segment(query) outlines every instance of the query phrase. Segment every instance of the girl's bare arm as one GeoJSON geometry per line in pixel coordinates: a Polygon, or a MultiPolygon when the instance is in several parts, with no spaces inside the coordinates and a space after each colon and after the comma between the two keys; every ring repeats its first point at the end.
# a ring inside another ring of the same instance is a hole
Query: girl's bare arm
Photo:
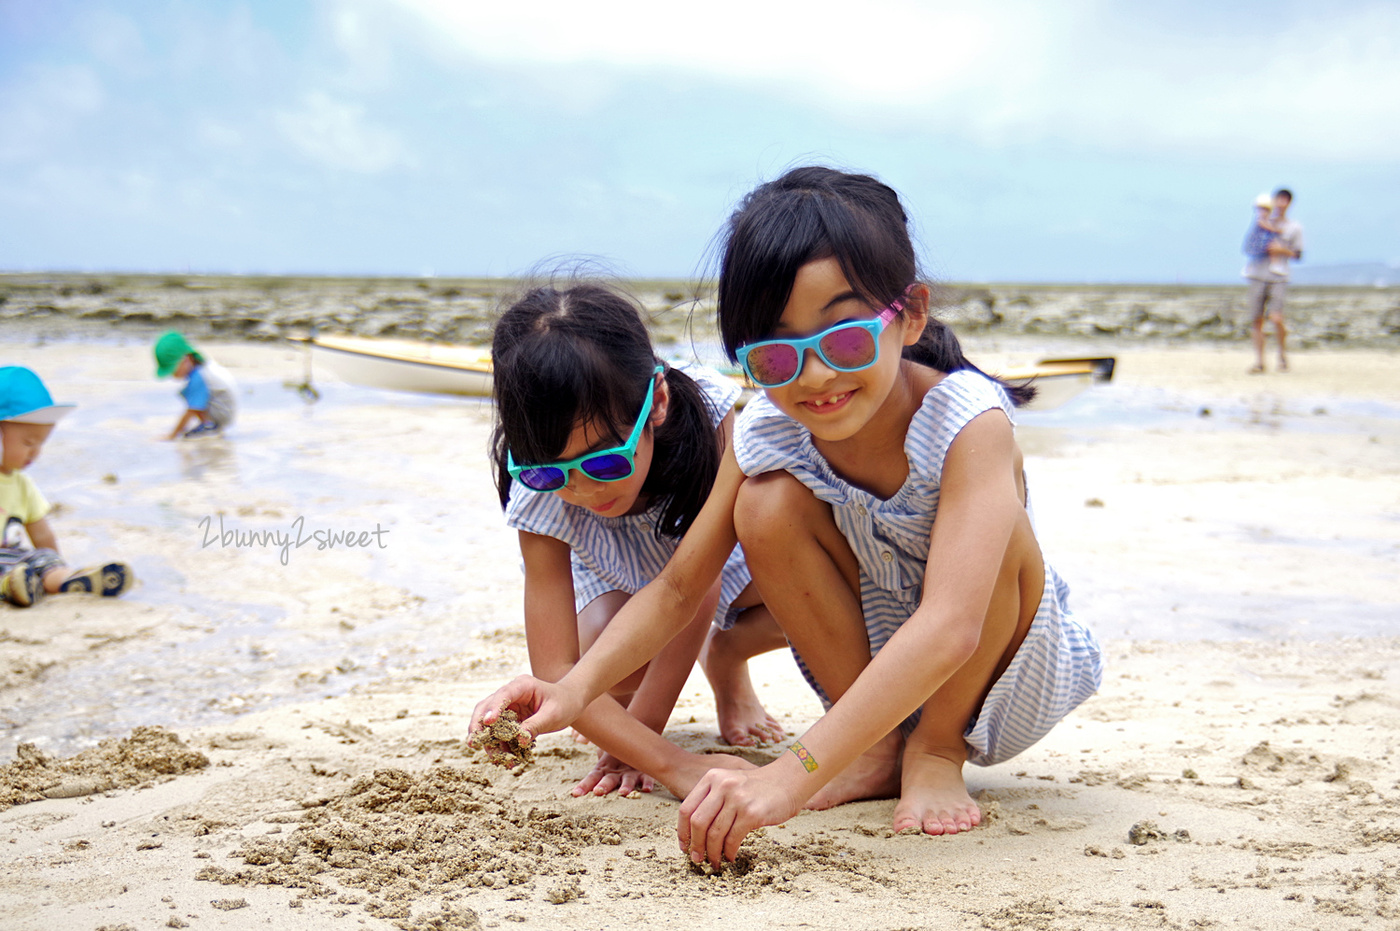
{"type": "Polygon", "coordinates": [[[521,728],[531,737],[569,726],[584,707],[653,658],[694,617],[707,592],[714,583],[737,542],[733,518],[734,503],[745,476],[739,468],[730,443],[726,442],[719,471],[707,502],[661,573],[630,599],[609,624],[592,648],[551,688],[528,677],[518,678],[478,703],[472,722],[473,730],[494,720],[501,709],[511,706],[524,720],[521,728]]]}
{"type": "Polygon", "coordinates": [[[683,847],[715,863],[734,857],[744,836],[754,828],[790,818],[816,792],[922,704],[975,652],[1000,569],[1015,529],[1025,513],[1014,478],[1016,449],[1008,420],[1000,411],[989,411],[973,419],[952,442],[943,470],[939,509],[932,533],[922,602],[835,705],[799,740],[810,756],[807,765],[791,752],[753,773],[708,773],[682,805],[678,830],[683,847]]]}
{"type": "MultiPolygon", "coordinates": [[[[568,545],[554,538],[522,531],[519,535],[525,570],[525,621],[528,653],[535,677],[552,683],[567,673],[579,659],[579,643],[568,545]]],[[[593,701],[573,723],[575,727],[597,746],[639,770],[653,775],[670,789],[688,790],[691,783],[679,782],[677,769],[691,756],[658,735],[660,728],[653,729],[632,715],[611,696],[604,694],[593,701]]]]}

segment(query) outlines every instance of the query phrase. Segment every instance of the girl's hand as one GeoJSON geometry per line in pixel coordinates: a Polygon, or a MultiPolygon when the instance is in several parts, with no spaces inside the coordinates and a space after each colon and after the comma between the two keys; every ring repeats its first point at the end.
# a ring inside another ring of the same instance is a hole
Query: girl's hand
{"type": "Polygon", "coordinates": [[[570,793],[576,798],[591,793],[596,796],[604,796],[615,790],[622,796],[630,795],[634,791],[651,792],[656,784],[652,777],[633,768],[610,754],[604,752],[599,754],[598,761],[594,768],[570,793]]]}
{"type": "Polygon", "coordinates": [[[583,706],[575,700],[571,693],[557,684],[522,675],[513,680],[477,704],[473,712],[470,729],[473,734],[494,723],[503,710],[510,709],[516,713],[521,731],[517,741],[522,747],[531,744],[539,735],[560,730],[572,723],[583,712],[583,706]]]}
{"type": "Polygon", "coordinates": [[[734,861],[744,837],[755,828],[785,822],[801,810],[805,799],[799,798],[793,790],[793,780],[781,777],[774,763],[755,770],[741,771],[722,769],[710,770],[687,796],[679,811],[678,830],[681,849],[688,853],[693,863],[708,861],[713,868],[719,869],[724,861],[734,861]]]}

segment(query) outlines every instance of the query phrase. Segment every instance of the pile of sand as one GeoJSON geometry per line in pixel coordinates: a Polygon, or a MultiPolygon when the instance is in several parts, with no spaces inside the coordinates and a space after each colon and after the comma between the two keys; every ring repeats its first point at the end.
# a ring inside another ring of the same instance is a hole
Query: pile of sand
{"type": "Polygon", "coordinates": [[[0,768],[0,811],[16,805],[48,799],[81,797],[118,788],[146,785],[161,776],[172,776],[208,767],[209,761],[204,754],[191,749],[172,732],[157,726],[137,727],[128,738],[102,740],[99,745],[67,759],[57,760],[51,758],[31,744],[20,743],[15,761],[0,768]]]}

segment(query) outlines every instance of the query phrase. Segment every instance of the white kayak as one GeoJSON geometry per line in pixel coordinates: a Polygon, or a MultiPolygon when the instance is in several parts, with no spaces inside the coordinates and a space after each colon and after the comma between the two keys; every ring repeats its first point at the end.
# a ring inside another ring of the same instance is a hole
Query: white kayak
{"type": "Polygon", "coordinates": [[[355,385],[425,393],[474,396],[490,396],[492,389],[492,364],[489,350],[475,347],[404,340],[376,339],[347,336],[292,337],[308,346],[314,361],[324,361],[342,380],[355,385]]]}
{"type": "MultiPolygon", "coordinates": [[[[469,396],[490,396],[492,389],[492,364],[489,350],[476,347],[405,340],[377,339],[348,336],[295,337],[291,338],[308,346],[314,360],[325,361],[340,378],[351,384],[402,391],[469,396]]],[[[1115,364],[1113,356],[1088,358],[1046,359],[1028,366],[1009,368],[990,372],[1009,382],[1032,381],[1038,394],[1027,410],[1046,410],[1059,407],[1094,384],[1111,381],[1115,364]]],[[[745,385],[742,374],[730,376],[745,385]]]]}

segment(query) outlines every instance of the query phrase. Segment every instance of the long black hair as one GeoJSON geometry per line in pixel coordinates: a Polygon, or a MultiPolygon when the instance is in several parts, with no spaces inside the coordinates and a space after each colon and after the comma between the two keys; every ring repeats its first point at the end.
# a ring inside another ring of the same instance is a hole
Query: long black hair
{"type": "MultiPolygon", "coordinates": [[[[658,361],[638,305],[609,286],[581,281],[562,289],[552,286],[534,287],[517,300],[497,320],[492,341],[493,383],[496,417],[490,445],[502,507],[510,500],[511,480],[507,467],[508,450],[519,464],[557,461],[576,425],[590,423],[622,444],[638,416],[658,361]]],[[[642,490],[661,511],[654,530],[657,536],[681,536],[694,520],[710,493],[722,454],[709,403],[693,378],[667,365],[664,376],[671,395],[665,420],[654,432],[652,462],[642,490]]]]}
{"type": "MultiPolygon", "coordinates": [[[[718,320],[725,351],[732,361],[741,345],[769,337],[777,326],[800,268],[811,262],[834,256],[854,291],[873,308],[886,307],[921,279],[906,214],[895,191],[873,177],[813,166],[793,169],[749,193],[731,216],[724,237],[718,292],[718,320]]],[[[966,368],[981,371],[965,357],[955,333],[930,313],[918,342],[903,349],[903,357],[946,373],[966,368]]],[[[1016,404],[1024,404],[1034,396],[1034,387],[1002,383],[1016,404]]]]}

